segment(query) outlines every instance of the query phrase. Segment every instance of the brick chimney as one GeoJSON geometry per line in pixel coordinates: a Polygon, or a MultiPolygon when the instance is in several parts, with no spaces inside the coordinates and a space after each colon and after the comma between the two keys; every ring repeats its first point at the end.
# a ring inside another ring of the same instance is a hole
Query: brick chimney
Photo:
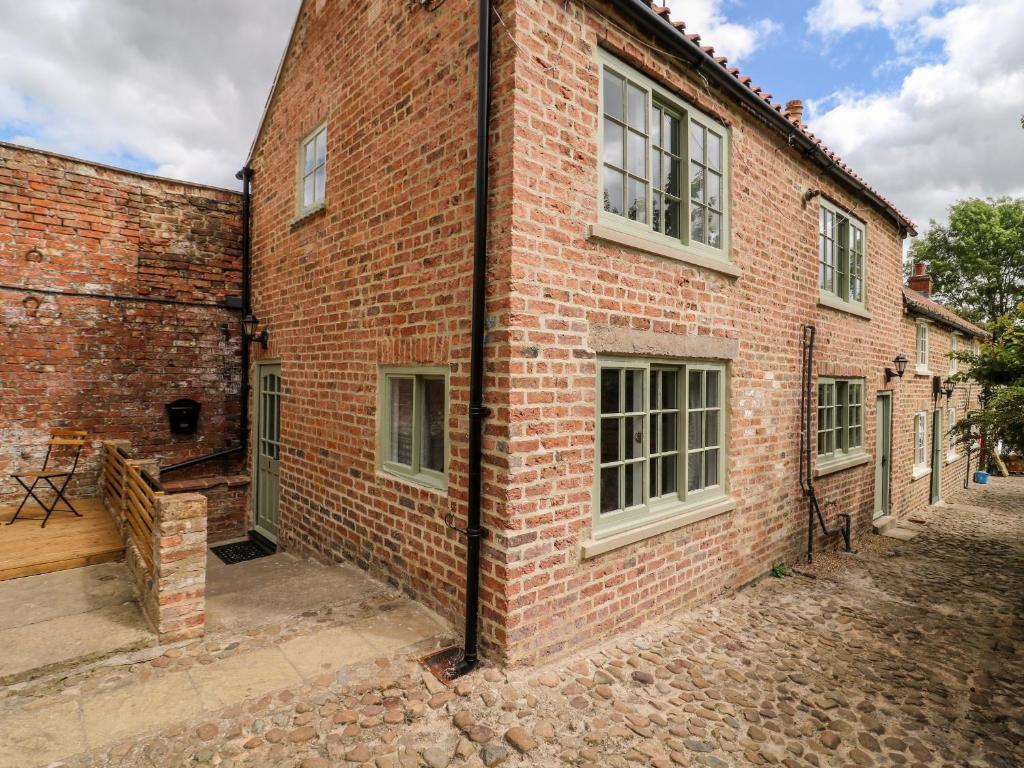
{"type": "Polygon", "coordinates": [[[803,105],[802,100],[796,99],[787,101],[784,112],[789,117],[797,122],[802,124],[803,110],[803,105]]]}
{"type": "Polygon", "coordinates": [[[908,280],[908,287],[926,296],[930,296],[932,288],[932,281],[926,270],[926,264],[922,262],[915,262],[912,275],[908,280]]]}

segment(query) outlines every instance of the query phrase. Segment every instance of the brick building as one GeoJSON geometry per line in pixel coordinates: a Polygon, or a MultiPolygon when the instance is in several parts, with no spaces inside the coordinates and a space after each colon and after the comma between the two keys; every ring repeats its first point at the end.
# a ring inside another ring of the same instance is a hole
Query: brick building
{"type": "MultiPolygon", "coordinates": [[[[149,176],[0,142],[0,294],[3,342],[0,346],[0,411],[3,415],[0,445],[0,475],[6,476],[11,467],[39,465],[51,427],[74,426],[89,431],[89,441],[73,492],[78,496],[95,495],[99,441],[128,439],[137,455],[172,464],[237,442],[239,427],[239,313],[226,302],[240,293],[240,195],[236,192],[149,176]],[[172,434],[165,405],[184,397],[200,402],[198,429],[194,434],[172,434]]],[[[239,532],[243,507],[225,484],[203,481],[214,496],[214,528],[223,527],[219,510],[227,510],[235,533],[239,532]]],[[[2,500],[19,499],[19,487],[5,480],[0,489],[2,500]]],[[[205,473],[223,473],[223,467],[201,467],[205,473]]]]}
{"type": "MultiPolygon", "coordinates": [[[[518,0],[497,5],[504,21],[493,37],[486,371],[487,422],[484,443],[484,547],[481,594],[483,644],[510,663],[536,660],[740,586],[766,573],[775,562],[797,560],[806,544],[807,507],[799,476],[802,328],[815,325],[813,476],[831,523],[843,512],[852,515],[855,537],[864,535],[880,512],[902,517],[928,503],[913,418],[933,409],[930,373],[945,374],[950,338],[978,338],[983,332],[902,285],[902,243],[914,225],[806,131],[798,102],[783,108],[657,9],[622,1],[564,5],[553,0],[518,0]],[[898,354],[914,358],[917,327],[928,326],[927,369],[887,378],[898,354]],[[878,409],[891,417],[891,455],[877,450],[878,409]]],[[[255,521],[285,548],[330,560],[351,559],[454,619],[462,611],[464,544],[445,522],[465,517],[474,133],[475,3],[457,0],[420,8],[372,1],[346,6],[313,0],[303,3],[251,154],[253,308],[270,338],[253,371],[268,390],[254,400],[254,430],[270,438],[257,441],[253,461],[269,479],[253,500],[255,521]]],[[[940,489],[962,480],[963,464],[943,447],[940,489]]]]}

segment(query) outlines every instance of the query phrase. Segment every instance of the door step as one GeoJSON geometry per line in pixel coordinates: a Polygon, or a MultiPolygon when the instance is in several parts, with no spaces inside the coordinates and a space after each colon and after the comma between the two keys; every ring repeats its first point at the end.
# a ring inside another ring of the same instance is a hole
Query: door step
{"type": "Polygon", "coordinates": [[[891,515],[885,515],[872,520],[872,526],[873,532],[877,534],[883,534],[890,529],[894,527],[898,524],[898,520],[891,515]]]}

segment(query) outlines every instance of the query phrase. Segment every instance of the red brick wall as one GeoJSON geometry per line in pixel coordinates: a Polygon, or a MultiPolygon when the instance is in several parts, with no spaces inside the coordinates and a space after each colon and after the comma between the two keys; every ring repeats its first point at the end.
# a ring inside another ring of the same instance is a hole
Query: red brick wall
{"type": "MultiPolygon", "coordinates": [[[[456,621],[461,613],[465,578],[463,541],[442,522],[449,511],[464,521],[475,127],[476,3],[471,0],[448,0],[435,14],[407,4],[373,1],[338,5],[307,2],[253,158],[253,306],[270,335],[269,351],[254,350],[255,358],[282,362],[280,547],[327,560],[349,560],[395,584],[456,621]],[[451,451],[448,492],[428,489],[376,470],[375,454],[377,383],[380,364],[449,366],[450,374],[449,432],[451,451]],[[294,223],[296,157],[299,141],[323,120],[327,121],[326,209],[294,223]]],[[[493,105],[491,315],[502,305],[503,244],[507,245],[509,157],[507,116],[512,94],[507,86],[497,89],[493,105]]],[[[505,459],[497,447],[498,431],[491,425],[485,444],[489,456],[484,483],[489,511],[502,490],[495,485],[495,470],[505,459]]],[[[494,626],[501,612],[493,562],[488,561],[482,591],[483,612],[494,626]]],[[[487,385],[493,388],[501,366],[501,332],[494,327],[489,338],[487,385]]],[[[496,81],[506,83],[510,60],[496,66],[496,81]]],[[[498,42],[494,52],[507,55],[508,44],[498,42]]]]}
{"type": "Polygon", "coordinates": [[[0,431],[0,499],[16,497],[17,487],[5,477],[11,467],[38,464],[51,426],[73,425],[89,430],[90,442],[75,493],[94,493],[99,439],[130,439],[136,455],[169,463],[219,448],[236,439],[238,427],[239,339],[237,312],[222,307],[226,297],[240,294],[240,197],[233,192],[144,176],[0,143],[0,413],[4,414],[0,431]],[[198,434],[175,436],[169,430],[164,404],[188,396],[202,403],[198,434]],[[88,295],[53,295],[44,290],[88,295]],[[111,294],[133,298],[110,300],[111,294]]]}

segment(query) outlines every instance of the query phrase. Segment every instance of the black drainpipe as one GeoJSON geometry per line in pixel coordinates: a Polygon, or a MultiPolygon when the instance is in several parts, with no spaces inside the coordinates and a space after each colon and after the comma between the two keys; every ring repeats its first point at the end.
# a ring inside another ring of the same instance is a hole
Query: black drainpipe
{"type": "Polygon", "coordinates": [[[479,0],[477,91],[477,107],[473,266],[469,408],[467,516],[466,588],[464,655],[453,671],[453,677],[465,674],[478,666],[478,619],[481,540],[485,533],[481,525],[482,457],[483,419],[491,413],[483,404],[484,345],[486,313],[485,296],[487,260],[489,120],[490,53],[491,43],[491,13],[490,0],[479,0]]]}
{"type": "MultiPolygon", "coordinates": [[[[249,345],[243,336],[241,343],[240,406],[239,444],[160,468],[161,476],[213,460],[226,457],[244,451],[247,446],[249,434],[248,414],[249,388],[249,345]]],[[[236,178],[242,180],[242,236],[241,251],[242,307],[241,316],[245,317],[250,311],[250,222],[251,196],[250,185],[252,170],[248,165],[236,173],[236,178]]]]}

